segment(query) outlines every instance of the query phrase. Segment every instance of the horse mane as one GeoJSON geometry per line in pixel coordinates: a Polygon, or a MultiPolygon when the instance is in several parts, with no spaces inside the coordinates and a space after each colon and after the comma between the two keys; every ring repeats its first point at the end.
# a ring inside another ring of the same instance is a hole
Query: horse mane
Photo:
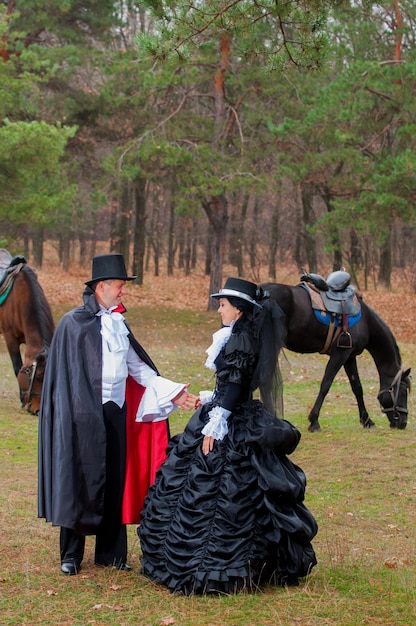
{"type": "Polygon", "coordinates": [[[381,337],[380,333],[385,337],[389,339],[391,343],[391,347],[396,355],[398,367],[401,367],[402,363],[401,353],[396,340],[392,331],[385,321],[380,316],[376,311],[362,300],[361,304],[368,310],[370,317],[368,321],[368,329],[370,341],[372,348],[368,347],[370,354],[372,354],[384,351],[384,346],[380,342],[381,337]]]}
{"type": "Polygon", "coordinates": [[[36,321],[38,326],[44,347],[49,347],[51,339],[55,329],[55,326],[50,306],[47,300],[44,292],[37,278],[35,271],[27,265],[24,265],[21,271],[29,285],[29,290],[32,295],[31,302],[31,314],[36,321]]]}

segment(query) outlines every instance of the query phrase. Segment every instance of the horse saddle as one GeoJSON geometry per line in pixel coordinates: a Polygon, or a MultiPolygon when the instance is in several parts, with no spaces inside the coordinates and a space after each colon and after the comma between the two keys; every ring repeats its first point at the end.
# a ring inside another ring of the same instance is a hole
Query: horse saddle
{"type": "Polygon", "coordinates": [[[26,260],[24,256],[20,255],[13,257],[10,254],[6,249],[0,247],[0,296],[3,295],[3,299],[1,303],[5,300],[6,296],[5,292],[7,291],[7,295],[12,285],[15,275],[19,272],[24,264],[26,264],[26,260]]]}
{"type": "Polygon", "coordinates": [[[361,306],[354,286],[350,285],[350,274],[342,269],[331,273],[326,280],[321,275],[310,273],[304,273],[301,277],[302,284],[312,293],[314,292],[319,294],[319,299],[311,295],[312,308],[339,315],[357,316],[361,310],[361,306]]]}
{"type": "Polygon", "coordinates": [[[348,329],[357,323],[361,317],[361,305],[355,289],[350,283],[350,276],[344,269],[330,273],[326,280],[321,275],[310,273],[303,273],[300,285],[308,291],[311,301],[312,308],[318,321],[328,326],[328,334],[324,346],[320,352],[328,355],[332,344],[337,338],[337,346],[343,348],[352,348],[352,339],[348,329]]]}

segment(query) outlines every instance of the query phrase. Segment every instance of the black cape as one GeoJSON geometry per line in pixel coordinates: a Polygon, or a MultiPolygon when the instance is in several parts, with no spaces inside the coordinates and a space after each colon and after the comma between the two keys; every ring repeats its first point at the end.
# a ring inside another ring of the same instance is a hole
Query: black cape
{"type": "MultiPolygon", "coordinates": [[[[83,293],[84,305],[74,309],[63,316],[58,325],[49,351],[43,386],[39,421],[38,472],[38,516],[55,525],[70,528],[81,534],[95,534],[102,520],[104,503],[104,490],[106,478],[106,432],[103,419],[102,402],[102,343],[100,318],[96,316],[99,306],[92,290],[88,286],[83,293]]],[[[140,358],[157,372],[156,367],[130,331],[128,338],[131,345],[140,358]]]]}

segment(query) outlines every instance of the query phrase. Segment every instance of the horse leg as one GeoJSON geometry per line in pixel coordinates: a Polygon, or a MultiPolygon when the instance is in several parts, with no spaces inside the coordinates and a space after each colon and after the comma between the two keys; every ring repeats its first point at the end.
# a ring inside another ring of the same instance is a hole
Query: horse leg
{"type": "Polygon", "coordinates": [[[357,401],[359,412],[359,418],[361,425],[365,428],[371,428],[375,426],[374,422],[370,418],[364,403],[364,397],[363,390],[358,371],[356,357],[350,357],[344,365],[344,368],[349,380],[353,392],[357,401]]]}
{"type": "Polygon", "coordinates": [[[336,375],[344,363],[346,356],[344,349],[340,351],[335,350],[331,355],[327,364],[318,395],[308,417],[310,424],[307,431],[314,432],[320,432],[319,415],[322,405],[327,395],[336,375]]]}

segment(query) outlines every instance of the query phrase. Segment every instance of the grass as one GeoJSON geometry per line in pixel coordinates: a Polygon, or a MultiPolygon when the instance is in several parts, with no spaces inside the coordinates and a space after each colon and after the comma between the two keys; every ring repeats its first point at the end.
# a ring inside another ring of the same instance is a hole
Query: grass
{"type": "MultiPolygon", "coordinates": [[[[285,385],[285,416],[302,430],[302,439],[292,458],[305,470],[308,480],[306,503],[318,520],[319,531],[314,543],[319,563],[310,577],[296,589],[264,588],[256,594],[207,598],[175,596],[140,575],[140,548],[134,526],[129,528],[129,561],[135,570],[129,574],[96,568],[93,564],[93,538],[88,538],[83,568],[77,577],[65,578],[59,570],[58,530],[38,519],[36,513],[37,473],[37,419],[19,410],[16,383],[4,344],[0,342],[0,457],[1,461],[0,524],[0,624],[102,625],[106,624],[150,626],[272,626],[356,626],[360,625],[407,626],[416,621],[416,542],[414,517],[416,493],[414,454],[416,435],[411,401],[409,427],[404,431],[392,431],[377,402],[378,379],[374,365],[367,354],[359,358],[359,366],[369,413],[378,426],[370,431],[363,430],[358,422],[358,413],[345,376],[339,375],[324,404],[320,418],[322,433],[311,434],[307,430],[307,414],[316,394],[327,357],[287,353],[283,366],[285,385]]],[[[203,367],[204,351],[209,344],[211,333],[218,328],[218,314],[149,308],[129,309],[128,318],[136,334],[166,377],[189,382],[193,392],[212,387],[212,374],[203,367]]],[[[171,418],[171,432],[181,431],[190,414],[178,411],[171,418]]],[[[411,364],[416,354],[416,345],[400,346],[405,364],[411,364]]]]}

